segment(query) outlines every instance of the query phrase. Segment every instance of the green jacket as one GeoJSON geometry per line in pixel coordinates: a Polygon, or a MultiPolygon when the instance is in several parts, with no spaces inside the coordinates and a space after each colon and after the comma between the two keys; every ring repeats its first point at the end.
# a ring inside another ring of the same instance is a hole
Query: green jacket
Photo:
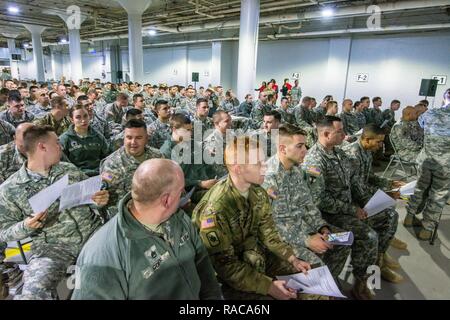
{"type": "Polygon", "coordinates": [[[264,267],[266,259],[265,255],[254,255],[261,251],[270,252],[287,263],[288,258],[294,254],[293,249],[281,239],[271,214],[271,205],[266,191],[261,186],[251,185],[247,201],[234,186],[230,177],[228,179],[222,180],[209,190],[196,207],[193,213],[193,220],[200,229],[200,235],[209,253],[218,276],[221,280],[235,290],[266,295],[272,282],[272,278],[265,274],[264,267]]]}
{"type": "Polygon", "coordinates": [[[177,144],[172,140],[170,139],[165,141],[160,150],[164,157],[176,161],[181,167],[184,173],[185,179],[185,185],[186,189],[190,189],[194,186],[198,186],[201,181],[209,180],[215,178],[216,174],[213,166],[202,163],[196,164],[194,160],[196,154],[202,155],[202,146],[200,145],[196,146],[199,153],[196,153],[194,144],[191,144],[190,163],[184,163],[188,161],[182,160],[180,155],[180,159],[172,159],[172,150],[177,144]]]}
{"type": "Polygon", "coordinates": [[[163,225],[166,235],[161,234],[150,231],[133,217],[127,209],[127,205],[131,198],[130,193],[119,203],[119,213],[96,233],[87,243],[78,257],[77,270],[79,277],[79,287],[75,289],[72,299],[77,300],[98,300],[102,299],[111,300],[144,300],[173,299],[182,300],[205,299],[221,299],[221,292],[206,250],[199,237],[198,233],[185,213],[181,210],[172,215],[163,225]]]}
{"type": "Polygon", "coordinates": [[[57,135],[60,136],[65,132],[68,130],[71,125],[71,121],[69,117],[68,116],[64,117],[60,122],[56,121],[52,114],[48,112],[44,117],[36,119],[33,122],[34,124],[44,126],[44,125],[48,125],[52,127],[57,135]]]}
{"type": "Polygon", "coordinates": [[[63,151],[71,162],[74,164],[89,176],[94,176],[99,174],[99,169],[100,161],[110,154],[110,147],[104,137],[99,133],[90,127],[89,128],[87,137],[81,137],[75,133],[73,124],[71,125],[68,131],[61,135],[59,138],[63,151]]]}

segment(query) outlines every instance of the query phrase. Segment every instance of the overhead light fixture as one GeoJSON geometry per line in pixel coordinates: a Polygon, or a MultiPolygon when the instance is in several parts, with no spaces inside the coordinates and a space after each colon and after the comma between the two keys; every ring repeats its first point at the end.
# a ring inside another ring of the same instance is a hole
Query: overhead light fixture
{"type": "Polygon", "coordinates": [[[321,12],[323,17],[330,17],[334,16],[334,9],[330,8],[323,8],[321,12]]]}
{"type": "Polygon", "coordinates": [[[8,12],[14,14],[16,14],[20,12],[20,9],[18,7],[14,6],[9,6],[8,8],[8,12]]]}
{"type": "Polygon", "coordinates": [[[156,36],[157,32],[156,30],[152,29],[151,28],[148,32],[149,36],[156,36]]]}
{"type": "Polygon", "coordinates": [[[67,39],[63,38],[60,40],[61,45],[62,44],[66,44],[68,42],[67,39]]]}
{"type": "Polygon", "coordinates": [[[23,46],[24,48],[28,48],[29,46],[29,44],[28,43],[24,43],[23,46]]]}

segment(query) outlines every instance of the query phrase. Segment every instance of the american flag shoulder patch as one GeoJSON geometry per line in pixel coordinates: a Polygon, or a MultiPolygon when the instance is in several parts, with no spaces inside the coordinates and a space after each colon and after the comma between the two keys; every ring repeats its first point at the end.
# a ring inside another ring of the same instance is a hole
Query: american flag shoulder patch
{"type": "Polygon", "coordinates": [[[206,229],[211,228],[216,226],[216,221],[215,216],[210,216],[212,215],[204,217],[201,221],[201,229],[206,229]]]}

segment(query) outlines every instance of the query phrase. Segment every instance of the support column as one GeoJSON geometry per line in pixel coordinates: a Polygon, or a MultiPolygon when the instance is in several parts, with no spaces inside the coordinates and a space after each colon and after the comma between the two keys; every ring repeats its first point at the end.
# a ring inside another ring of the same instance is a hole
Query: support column
{"type": "Polygon", "coordinates": [[[41,82],[45,81],[44,64],[43,58],[42,43],[41,34],[46,28],[46,27],[34,25],[24,24],[24,27],[31,33],[33,50],[33,57],[35,70],[35,77],[37,81],[41,82]]]}
{"type": "Polygon", "coordinates": [[[221,58],[222,48],[222,42],[212,42],[212,51],[211,64],[211,68],[210,81],[213,86],[220,85],[222,85],[221,80],[221,64],[222,56],[221,58]]]}
{"type": "Polygon", "coordinates": [[[130,81],[144,82],[143,57],[142,25],[142,14],[147,9],[151,2],[151,0],[115,0],[128,12],[129,46],[128,44],[129,58],[130,81]]]}
{"type": "Polygon", "coordinates": [[[16,54],[15,38],[7,38],[7,43],[9,51],[9,55],[11,72],[11,77],[14,79],[18,79],[19,77],[17,65],[18,65],[18,62],[13,60],[12,58],[12,54],[16,54]]]}
{"type": "Polygon", "coordinates": [[[238,75],[237,80],[238,85],[237,90],[237,98],[243,102],[245,95],[249,93],[253,94],[254,92],[256,75],[257,51],[258,45],[260,0],[241,0],[240,30],[239,41],[238,75]]]}

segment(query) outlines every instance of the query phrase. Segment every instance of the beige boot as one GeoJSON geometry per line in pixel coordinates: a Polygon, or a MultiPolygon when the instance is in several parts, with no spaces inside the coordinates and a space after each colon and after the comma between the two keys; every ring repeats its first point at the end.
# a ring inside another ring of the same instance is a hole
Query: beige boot
{"type": "Polygon", "coordinates": [[[422,228],[419,233],[418,236],[419,239],[422,240],[426,241],[431,239],[433,232],[433,231],[422,228]]]}
{"type": "Polygon", "coordinates": [[[422,225],[419,219],[416,218],[415,215],[409,214],[407,214],[405,218],[403,223],[404,227],[411,227],[415,226],[417,227],[422,225]]]}
{"type": "Polygon", "coordinates": [[[352,294],[356,300],[372,300],[376,297],[373,291],[367,287],[367,277],[360,279],[359,277],[355,277],[355,281],[354,285],[352,289],[352,294]]]}
{"type": "Polygon", "coordinates": [[[381,273],[381,278],[386,281],[393,283],[398,283],[404,280],[404,278],[399,274],[394,271],[395,270],[390,269],[384,261],[384,254],[379,254],[378,261],[377,265],[380,267],[381,273]]]}
{"type": "Polygon", "coordinates": [[[404,242],[395,237],[391,240],[390,245],[393,247],[400,250],[407,250],[407,244],[404,242]]]}
{"type": "Polygon", "coordinates": [[[399,269],[401,267],[399,263],[391,256],[386,252],[383,257],[384,261],[384,263],[388,268],[393,269],[399,269]]]}

